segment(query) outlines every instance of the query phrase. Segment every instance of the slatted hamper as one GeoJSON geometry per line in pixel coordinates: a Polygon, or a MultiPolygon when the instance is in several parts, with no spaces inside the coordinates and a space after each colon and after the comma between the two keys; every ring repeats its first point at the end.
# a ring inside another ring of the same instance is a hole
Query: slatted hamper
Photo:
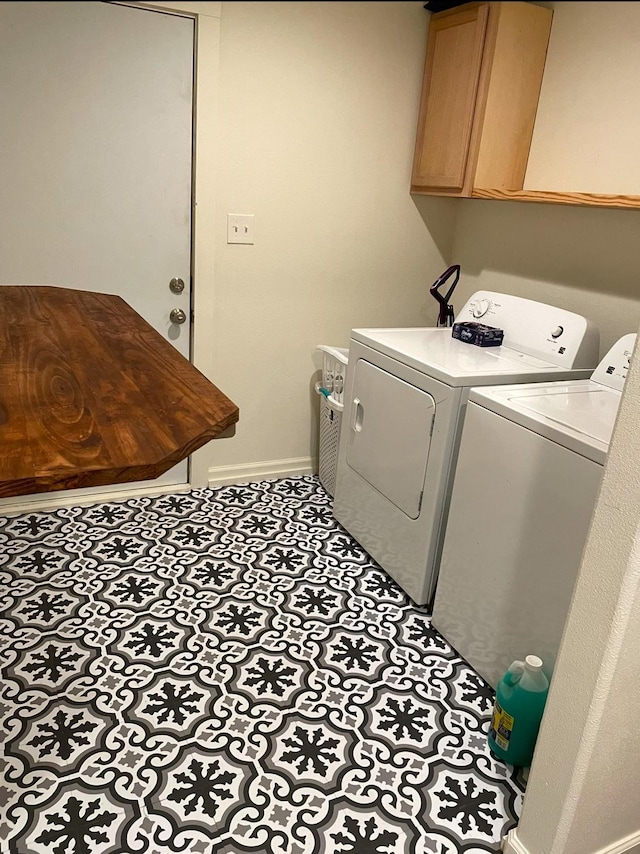
{"type": "Polygon", "coordinates": [[[333,497],[335,489],[339,437],[344,406],[343,397],[348,359],[348,349],[320,345],[316,348],[323,353],[322,381],[315,384],[316,391],[320,396],[319,451],[319,479],[325,490],[333,497]]]}

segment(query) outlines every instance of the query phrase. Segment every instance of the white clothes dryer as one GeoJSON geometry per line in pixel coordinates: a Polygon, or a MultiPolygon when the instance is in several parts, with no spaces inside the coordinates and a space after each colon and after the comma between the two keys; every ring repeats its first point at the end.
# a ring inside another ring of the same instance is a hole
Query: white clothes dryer
{"type": "Polygon", "coordinates": [[[344,399],[345,409],[340,436],[333,513],[341,524],[419,605],[430,602],[435,585],[455,461],[470,386],[589,377],[598,360],[599,332],[591,322],[579,315],[537,302],[494,292],[478,291],[468,301],[458,315],[457,321],[476,321],[505,330],[502,346],[485,348],[453,339],[451,328],[352,329],[344,399]]]}
{"type": "Polygon", "coordinates": [[[513,661],[532,653],[542,658],[547,676],[551,677],[602,475],[604,463],[636,337],[631,333],[617,341],[588,380],[472,389],[469,397],[443,549],[440,574],[431,623],[493,688],[513,661]]]}

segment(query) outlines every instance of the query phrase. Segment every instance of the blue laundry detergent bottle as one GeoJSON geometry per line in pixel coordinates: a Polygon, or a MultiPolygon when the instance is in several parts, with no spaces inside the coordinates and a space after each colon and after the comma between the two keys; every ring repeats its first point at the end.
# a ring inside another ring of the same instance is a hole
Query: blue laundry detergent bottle
{"type": "Polygon", "coordinates": [[[531,764],[537,737],[549,689],[549,682],[542,669],[543,661],[535,655],[528,655],[524,662],[518,660],[513,662],[497,685],[495,702],[488,735],[488,743],[491,750],[496,756],[511,765],[526,767],[531,764]]]}

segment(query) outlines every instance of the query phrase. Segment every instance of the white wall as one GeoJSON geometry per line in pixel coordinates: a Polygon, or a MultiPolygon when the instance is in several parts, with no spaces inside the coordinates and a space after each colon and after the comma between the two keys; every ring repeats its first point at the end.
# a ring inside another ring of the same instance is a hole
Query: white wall
{"type": "Polygon", "coordinates": [[[409,186],[429,15],[420,2],[231,2],[222,4],[219,85],[219,140],[215,240],[214,321],[210,336],[214,382],[240,406],[240,420],[235,438],[207,445],[215,480],[244,465],[249,473],[261,471],[260,461],[287,460],[311,464],[317,433],[316,400],[311,388],[319,362],[313,354],[317,343],[347,346],[350,328],[361,326],[423,325],[434,322],[436,314],[427,288],[447,264],[456,203],[445,199],[411,199],[409,186]],[[226,245],[226,212],[255,214],[255,246],[226,245]]]}

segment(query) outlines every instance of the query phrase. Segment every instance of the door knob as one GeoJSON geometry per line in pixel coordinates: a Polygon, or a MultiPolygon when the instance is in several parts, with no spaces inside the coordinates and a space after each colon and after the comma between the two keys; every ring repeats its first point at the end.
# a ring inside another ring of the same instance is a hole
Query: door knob
{"type": "Polygon", "coordinates": [[[169,285],[170,290],[174,293],[179,294],[183,292],[185,287],[185,284],[182,278],[171,278],[169,285]]]}
{"type": "Polygon", "coordinates": [[[181,309],[173,309],[170,313],[169,318],[172,323],[179,324],[183,324],[186,320],[186,316],[185,312],[181,309]]]}

